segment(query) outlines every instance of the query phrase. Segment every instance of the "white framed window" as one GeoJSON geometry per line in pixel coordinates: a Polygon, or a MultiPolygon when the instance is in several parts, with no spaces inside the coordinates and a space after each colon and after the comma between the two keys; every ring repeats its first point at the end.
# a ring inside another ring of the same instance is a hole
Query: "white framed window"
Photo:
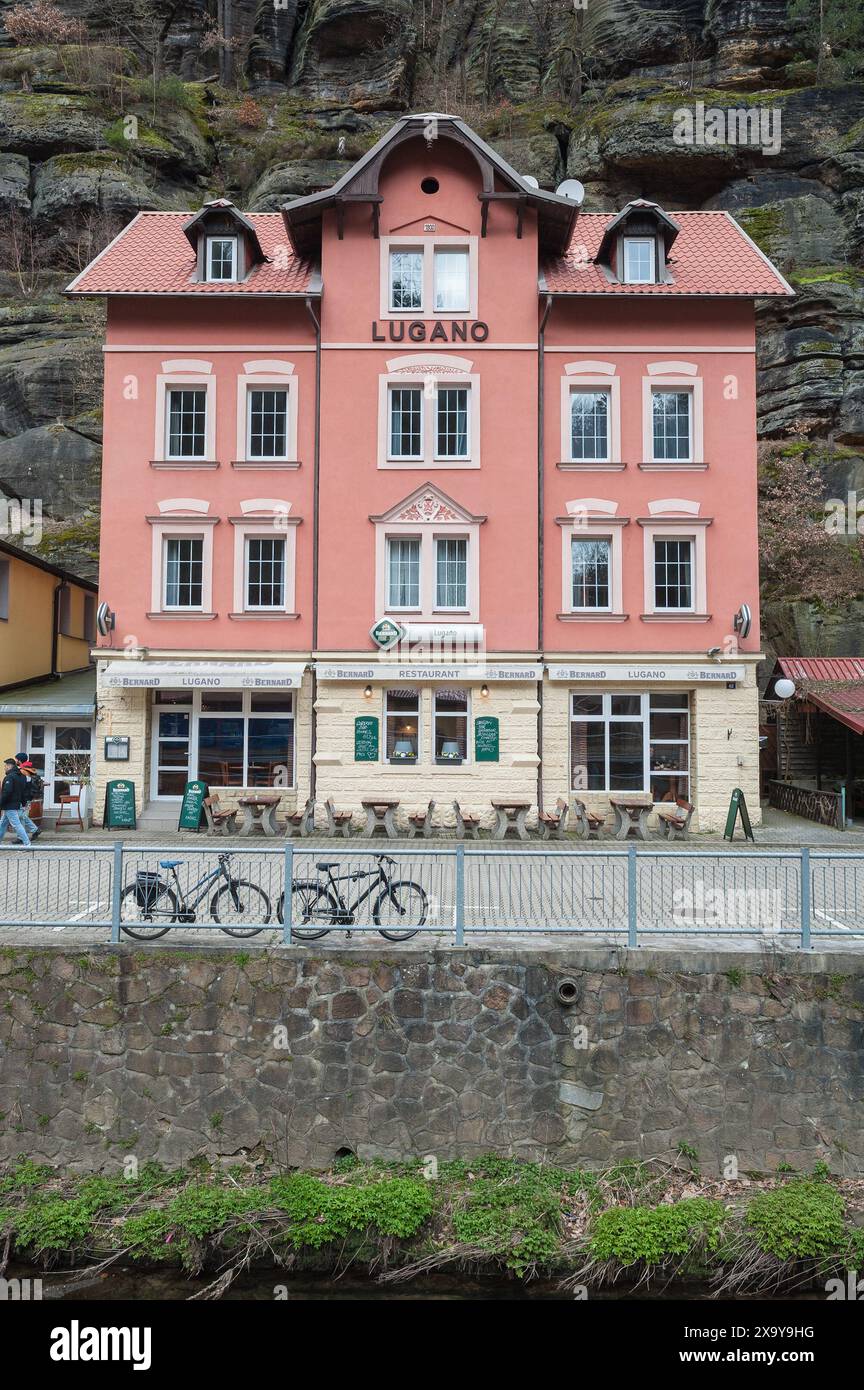
{"type": "Polygon", "coordinates": [[[571,389],[570,398],[570,447],[569,458],[575,462],[598,461],[605,462],[609,460],[611,392],[607,389],[594,390],[580,387],[571,389]]]}
{"type": "Polygon", "coordinates": [[[216,379],[210,362],[196,359],[175,359],[162,362],[162,370],[156,379],[156,414],[153,462],[157,467],[183,469],[215,468],[216,379]]]}
{"type": "Polygon", "coordinates": [[[612,540],[607,537],[591,537],[573,536],[571,540],[571,606],[574,611],[610,611],[612,594],[611,581],[612,557],[612,540]]]}
{"type": "Polygon", "coordinates": [[[232,282],[237,280],[237,268],[238,254],[236,237],[211,236],[207,238],[206,253],[206,277],[208,281],[232,282]]]}
{"type": "Polygon", "coordinates": [[[469,252],[467,247],[448,247],[434,248],[434,307],[437,312],[468,312],[470,305],[469,274],[469,252]]]}
{"type": "Polygon", "coordinates": [[[163,543],[163,590],[162,605],[164,609],[202,610],[204,586],[204,540],[202,536],[183,536],[171,535],[165,537],[163,543]]]}
{"type": "Polygon", "coordinates": [[[421,605],[421,541],[419,537],[399,535],[387,537],[387,608],[391,610],[418,611],[421,605]]]}
{"type": "Polygon", "coordinates": [[[470,725],[469,692],[465,689],[436,688],[433,694],[433,753],[435,763],[441,765],[456,765],[466,763],[469,758],[469,743],[468,732],[470,725]]]}
{"type": "Polygon", "coordinates": [[[146,517],[152,529],[151,578],[151,612],[146,615],[151,618],[216,618],[212,611],[213,533],[219,519],[208,515],[209,505],[206,499],[184,498],[171,498],[158,502],[159,514],[146,517]]]}
{"type": "Polygon", "coordinates": [[[234,467],[265,470],[295,468],[299,466],[297,454],[299,400],[299,385],[293,363],[278,359],[245,361],[237,380],[237,441],[234,467]]]}
{"type": "Polygon", "coordinates": [[[570,471],[620,471],[624,466],[621,460],[621,426],[620,379],[617,375],[615,362],[584,360],[566,363],[561,378],[561,450],[559,467],[570,471]]]}
{"type": "Polygon", "coordinates": [[[233,609],[229,616],[235,620],[295,617],[296,573],[296,534],[301,519],[291,515],[291,502],[278,498],[255,498],[240,501],[240,515],[229,518],[234,534],[233,609]]]}
{"type": "Polygon", "coordinates": [[[389,254],[389,290],[388,307],[391,312],[421,311],[423,307],[424,253],[422,248],[392,248],[389,254]]]}
{"type": "Polygon", "coordinates": [[[465,611],[468,607],[468,538],[464,537],[439,536],[434,539],[435,555],[435,611],[465,611]]]}
{"type": "Polygon", "coordinates": [[[622,240],[623,244],[623,281],[631,284],[654,283],[656,279],[655,267],[656,263],[656,239],[652,236],[624,236],[622,240]]]}
{"type": "Polygon", "coordinates": [[[249,460],[284,460],[287,455],[288,395],[287,388],[248,387],[247,398],[248,434],[247,443],[247,456],[249,460]]]}
{"type": "Polygon", "coordinates": [[[179,799],[189,778],[201,778],[212,788],[269,787],[292,788],[295,784],[295,715],[293,690],[204,690],[197,692],[161,690],[154,692],[152,724],[151,796],[158,799],[179,799]]]}
{"type": "Polygon", "coordinates": [[[650,793],[657,804],[682,798],[689,800],[689,698],[687,692],[649,693],[572,691],[570,697],[570,742],[571,788],[577,792],[626,793],[650,793]]]}
{"type": "Polygon", "coordinates": [[[397,765],[415,765],[419,760],[421,725],[419,687],[401,689],[388,689],[385,693],[385,738],[384,742],[385,762],[397,765]]]}
{"type": "Polygon", "coordinates": [[[480,466],[480,380],[470,360],[437,352],[433,355],[409,355],[387,361],[388,372],[379,378],[379,423],[378,468],[417,467],[476,468],[480,466]]]}
{"type": "Polygon", "coordinates": [[[282,536],[247,536],[245,542],[245,607],[250,610],[284,610],[285,603],[286,555],[286,539],[282,536]]]}
{"type": "Polygon", "coordinates": [[[167,410],[165,455],[166,459],[205,459],[207,452],[207,391],[204,386],[170,386],[167,391],[167,410]]]}
{"type": "MultiPolygon", "coordinates": [[[[478,238],[474,236],[439,236],[381,237],[379,319],[458,317],[478,320],[478,238]]],[[[397,332],[391,331],[391,341],[402,341],[404,327],[397,332]]]]}
{"type": "Polygon", "coordinates": [[[694,543],[691,538],[671,537],[654,538],[654,594],[653,607],[655,612],[680,611],[692,611],[694,606],[694,543]]]}
{"type": "Polygon", "coordinates": [[[479,530],[486,517],[470,514],[431,483],[417,490],[383,514],[371,517],[376,537],[376,614],[410,612],[421,620],[432,621],[443,612],[456,613],[470,621],[479,622],[479,530]]]}
{"type": "Polygon", "coordinates": [[[692,456],[692,428],[693,398],[691,389],[674,390],[654,387],[651,392],[652,412],[652,458],[656,461],[690,461],[692,456]]]}

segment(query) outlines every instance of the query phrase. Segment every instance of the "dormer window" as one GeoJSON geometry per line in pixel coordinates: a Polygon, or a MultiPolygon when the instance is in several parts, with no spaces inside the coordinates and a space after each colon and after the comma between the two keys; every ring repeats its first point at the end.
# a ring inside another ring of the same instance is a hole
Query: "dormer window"
{"type": "Polygon", "coordinates": [[[649,284],[655,282],[656,241],[653,236],[626,236],[622,238],[623,248],[623,282],[633,284],[649,284]]]}
{"type": "Polygon", "coordinates": [[[206,277],[208,281],[223,282],[234,282],[237,278],[237,237],[207,237],[206,252],[206,277]]]}

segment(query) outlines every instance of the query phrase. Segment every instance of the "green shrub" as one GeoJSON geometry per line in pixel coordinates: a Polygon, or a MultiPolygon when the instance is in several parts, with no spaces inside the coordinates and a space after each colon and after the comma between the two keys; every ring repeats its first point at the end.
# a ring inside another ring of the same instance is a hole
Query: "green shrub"
{"type": "Polygon", "coordinates": [[[750,1204],[745,1215],[745,1227],[752,1235],[760,1249],[782,1260],[822,1256],[838,1252],[845,1244],[844,1202],[839,1193],[827,1183],[813,1180],[793,1180],[774,1190],[759,1193],[750,1204]]]}
{"type": "Polygon", "coordinates": [[[625,1267],[642,1261],[650,1265],[659,1264],[673,1257],[685,1257],[700,1246],[715,1252],[720,1244],[727,1213],[722,1202],[702,1197],[685,1199],[671,1204],[652,1207],[642,1206],[611,1208],[595,1217],[590,1236],[589,1251],[595,1259],[603,1262],[614,1260],[625,1267]]]}

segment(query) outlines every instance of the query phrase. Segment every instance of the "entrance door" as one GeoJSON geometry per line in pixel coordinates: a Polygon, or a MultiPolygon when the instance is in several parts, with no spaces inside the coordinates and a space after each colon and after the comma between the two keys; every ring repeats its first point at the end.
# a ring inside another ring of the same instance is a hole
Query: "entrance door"
{"type": "Polygon", "coordinates": [[[45,809],[59,810],[58,796],[69,794],[71,784],[92,777],[92,727],[86,724],[67,724],[31,723],[26,729],[26,748],[33,764],[45,783],[43,805],[45,809]]]}

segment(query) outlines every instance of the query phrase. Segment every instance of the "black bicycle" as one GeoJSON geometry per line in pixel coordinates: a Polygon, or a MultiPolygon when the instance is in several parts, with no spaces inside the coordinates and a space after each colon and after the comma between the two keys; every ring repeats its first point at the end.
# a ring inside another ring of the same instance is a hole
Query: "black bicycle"
{"type": "MultiPolygon", "coordinates": [[[[378,891],[372,910],[372,917],[382,936],[391,941],[404,941],[414,936],[427,919],[428,897],[422,886],[410,880],[394,879],[389,871],[396,866],[396,861],[387,855],[376,855],[376,868],[340,874],[332,872],[340,867],[338,861],[316,863],[316,870],[327,877],[313,880],[293,879],[291,887],[291,935],[301,940],[316,940],[335,928],[350,928],[355,922],[358,909],[378,891]],[[350,903],[337,885],[342,882],[355,882],[369,879],[368,885],[350,903]],[[411,923],[411,928],[395,929],[395,924],[401,921],[411,923]]],[[[277,920],[284,922],[284,891],[277,906],[277,920]]]]}
{"type": "Polygon", "coordinates": [[[138,870],[135,881],[121,893],[120,916],[121,929],[128,937],[143,941],[154,940],[166,934],[174,923],[195,923],[196,910],[217,882],[222,884],[213,894],[210,903],[210,918],[232,937],[250,937],[259,933],[271,918],[271,903],[267,894],[257,885],[231,875],[228,866],[232,854],[219,853],[217,866],[203,875],[196,883],[184,891],[177,873],[177,867],[185,862],[181,859],[159,861],[159,868],[171,872],[175,886],[153,871],[138,870]],[[244,921],[259,924],[251,927],[242,925],[244,921]]]}

